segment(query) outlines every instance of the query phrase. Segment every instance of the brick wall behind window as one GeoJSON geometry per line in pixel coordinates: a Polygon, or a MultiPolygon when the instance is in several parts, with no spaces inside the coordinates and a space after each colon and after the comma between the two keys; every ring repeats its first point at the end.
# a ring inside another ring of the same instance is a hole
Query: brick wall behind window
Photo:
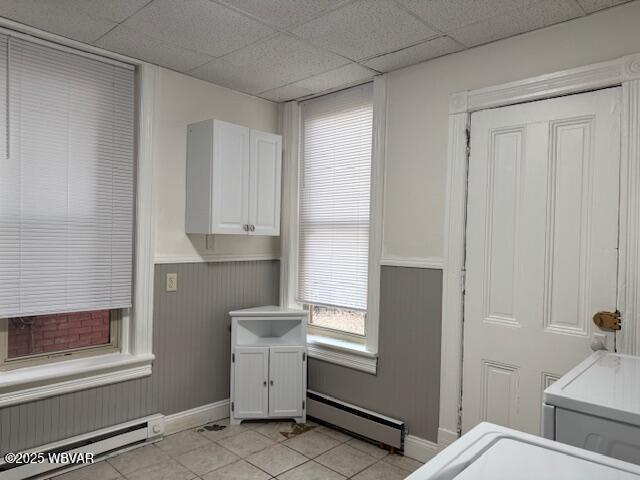
{"type": "Polygon", "coordinates": [[[42,353],[48,353],[82,347],[103,345],[110,342],[110,310],[101,310],[99,311],[77,312],[65,314],[45,315],[25,318],[26,323],[21,323],[20,319],[9,319],[8,336],[8,352],[9,358],[13,358],[42,353]]]}

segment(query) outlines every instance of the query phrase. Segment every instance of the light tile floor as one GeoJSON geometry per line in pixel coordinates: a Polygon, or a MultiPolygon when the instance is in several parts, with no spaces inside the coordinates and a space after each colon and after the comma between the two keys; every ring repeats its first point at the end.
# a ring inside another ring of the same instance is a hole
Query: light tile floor
{"type": "Polygon", "coordinates": [[[327,427],[310,422],[304,432],[297,435],[290,435],[295,431],[300,431],[300,427],[288,422],[246,422],[239,426],[229,426],[228,419],[214,423],[226,427],[222,429],[206,429],[209,425],[173,434],[157,443],[123,453],[104,461],[55,477],[55,480],[267,480],[343,480],[348,478],[356,480],[402,480],[420,466],[420,462],[398,455],[392,455],[376,446],[327,427]]]}

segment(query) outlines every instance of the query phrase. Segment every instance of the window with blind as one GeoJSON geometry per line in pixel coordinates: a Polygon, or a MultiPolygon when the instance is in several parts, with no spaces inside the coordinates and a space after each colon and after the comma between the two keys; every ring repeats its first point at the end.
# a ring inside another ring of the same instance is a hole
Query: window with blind
{"type": "Polygon", "coordinates": [[[302,109],[300,179],[298,209],[298,265],[297,300],[310,308],[311,325],[363,336],[366,332],[370,214],[372,148],[373,94],[372,83],[303,102],[302,109]]]}
{"type": "Polygon", "coordinates": [[[134,217],[134,67],[96,57],[77,54],[71,50],[55,48],[0,33],[0,285],[0,314],[3,360],[40,354],[115,345],[113,324],[114,312],[131,307],[132,292],[134,217]]]}

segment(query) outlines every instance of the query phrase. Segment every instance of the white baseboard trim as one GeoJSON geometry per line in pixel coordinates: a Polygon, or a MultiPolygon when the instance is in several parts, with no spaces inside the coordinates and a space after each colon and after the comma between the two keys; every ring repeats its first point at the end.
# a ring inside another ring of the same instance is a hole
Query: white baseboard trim
{"type": "Polygon", "coordinates": [[[441,449],[439,445],[430,441],[411,435],[406,435],[404,442],[404,455],[408,457],[424,463],[433,458],[441,449]]]}
{"type": "Polygon", "coordinates": [[[442,450],[443,449],[458,439],[459,435],[457,433],[447,429],[439,428],[438,431],[438,444],[442,450]]]}
{"type": "Polygon", "coordinates": [[[230,400],[226,399],[221,401],[205,405],[188,410],[165,416],[165,435],[169,435],[175,433],[188,429],[197,427],[206,423],[223,419],[229,417],[230,413],[230,400]]]}
{"type": "Polygon", "coordinates": [[[380,265],[385,266],[393,266],[430,269],[443,269],[444,261],[442,257],[410,257],[391,255],[384,255],[380,261],[380,265]]]}
{"type": "Polygon", "coordinates": [[[156,255],[154,258],[154,264],[194,263],[221,262],[251,261],[274,260],[279,260],[281,256],[274,254],[264,254],[225,254],[195,255],[156,255]]]}

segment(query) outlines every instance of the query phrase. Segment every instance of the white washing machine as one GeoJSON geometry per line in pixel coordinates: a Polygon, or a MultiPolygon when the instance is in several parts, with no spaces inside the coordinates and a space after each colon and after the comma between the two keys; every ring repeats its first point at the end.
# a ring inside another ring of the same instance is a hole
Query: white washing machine
{"type": "Polygon", "coordinates": [[[632,464],[574,447],[488,423],[481,423],[441,452],[425,465],[406,478],[406,480],[581,480],[640,480],[640,466],[632,464]]]}
{"type": "Polygon", "coordinates": [[[543,437],[596,452],[615,458],[640,465],[640,357],[610,353],[605,351],[597,351],[545,390],[543,397],[543,437]]]}

